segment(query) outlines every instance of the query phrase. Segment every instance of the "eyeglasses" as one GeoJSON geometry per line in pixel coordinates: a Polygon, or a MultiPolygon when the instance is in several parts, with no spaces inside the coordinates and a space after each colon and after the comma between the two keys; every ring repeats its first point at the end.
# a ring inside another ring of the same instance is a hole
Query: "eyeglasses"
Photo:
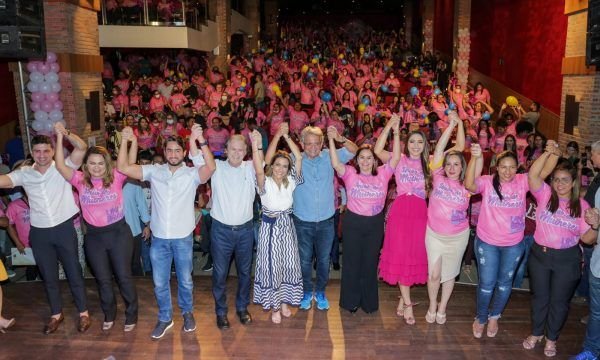
{"type": "Polygon", "coordinates": [[[552,177],[552,182],[555,183],[559,183],[563,185],[567,185],[573,181],[573,179],[569,177],[557,178],[559,177],[554,177],[553,179],[552,177]]]}

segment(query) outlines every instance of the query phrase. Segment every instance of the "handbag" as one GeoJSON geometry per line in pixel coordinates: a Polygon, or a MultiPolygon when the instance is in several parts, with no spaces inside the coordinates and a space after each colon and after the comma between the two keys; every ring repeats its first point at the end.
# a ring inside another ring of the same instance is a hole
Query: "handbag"
{"type": "Polygon", "coordinates": [[[13,266],[35,266],[36,264],[33,254],[32,249],[28,247],[29,248],[25,248],[25,254],[21,254],[17,248],[11,248],[11,257],[13,266]]]}

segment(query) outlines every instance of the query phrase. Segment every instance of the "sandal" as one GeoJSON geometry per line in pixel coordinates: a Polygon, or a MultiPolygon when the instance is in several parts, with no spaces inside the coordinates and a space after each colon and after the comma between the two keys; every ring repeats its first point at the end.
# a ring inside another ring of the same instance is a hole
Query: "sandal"
{"type": "Polygon", "coordinates": [[[435,312],[431,313],[428,308],[428,310],[425,317],[426,322],[432,324],[436,322],[437,314],[437,312],[435,312]]]}
{"type": "Polygon", "coordinates": [[[402,297],[400,295],[399,298],[399,302],[396,311],[396,315],[399,317],[403,317],[404,313],[404,302],[402,297]]]}
{"type": "Polygon", "coordinates": [[[497,335],[499,328],[497,319],[489,319],[488,323],[487,332],[487,337],[492,338],[493,338],[497,335]],[[495,325],[491,325],[494,323],[495,323],[495,325]]]}
{"type": "Polygon", "coordinates": [[[405,311],[407,308],[411,308],[419,304],[417,303],[413,303],[409,304],[405,304],[403,307],[403,314],[404,320],[407,325],[414,325],[416,321],[415,320],[414,315],[408,316],[408,318],[405,311]]]}
{"type": "Polygon", "coordinates": [[[13,317],[12,319],[6,319],[3,324],[0,324],[0,333],[5,333],[6,331],[6,330],[15,325],[16,321],[13,317]]]}
{"type": "Polygon", "coordinates": [[[478,339],[482,337],[485,324],[480,324],[478,320],[476,319],[473,324],[472,327],[473,332],[473,336],[478,339]]]}
{"type": "Polygon", "coordinates": [[[544,349],[544,355],[547,357],[552,357],[556,356],[557,352],[556,347],[556,341],[553,341],[546,338],[546,341],[544,349]]]}
{"type": "Polygon", "coordinates": [[[446,313],[442,314],[438,312],[437,314],[436,312],[436,316],[435,320],[437,324],[441,325],[445,324],[447,319],[446,318],[446,313]]]}
{"type": "Polygon", "coordinates": [[[543,336],[538,336],[530,335],[524,340],[522,344],[524,349],[531,350],[535,348],[536,344],[541,342],[543,338],[543,336]]]}

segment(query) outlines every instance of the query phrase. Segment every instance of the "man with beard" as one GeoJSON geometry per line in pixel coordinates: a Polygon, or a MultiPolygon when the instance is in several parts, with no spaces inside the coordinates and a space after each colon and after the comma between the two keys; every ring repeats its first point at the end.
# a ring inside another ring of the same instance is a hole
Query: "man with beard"
{"type": "Polygon", "coordinates": [[[127,143],[135,138],[131,128],[123,129],[123,145],[120,149],[117,164],[118,170],[131,178],[150,182],[152,207],[150,228],[152,232],[152,244],[150,251],[156,300],[159,308],[158,322],[150,337],[159,340],[173,325],[170,287],[171,265],[174,260],[178,284],[178,304],[184,319],[183,331],[192,333],[196,328],[193,312],[193,283],[192,279],[193,263],[193,231],[195,227],[194,201],[198,185],[206,183],[215,170],[215,163],[200,126],[196,124],[192,127],[189,141],[190,157],[194,163],[194,167],[187,167],[183,162],[185,155],[185,145],[180,136],[168,136],[164,142],[164,154],[168,163],[159,165],[140,165],[128,163],[127,143]],[[200,152],[196,140],[200,143],[200,152]]]}

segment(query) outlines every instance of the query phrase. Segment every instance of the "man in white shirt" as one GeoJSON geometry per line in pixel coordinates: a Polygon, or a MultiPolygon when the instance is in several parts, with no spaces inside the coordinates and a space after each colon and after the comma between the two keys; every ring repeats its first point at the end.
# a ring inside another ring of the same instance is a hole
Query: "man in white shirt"
{"type": "MultiPolygon", "coordinates": [[[[30,233],[30,242],[36,262],[42,276],[51,312],[51,318],[43,330],[46,335],[56,331],[64,319],[63,315],[58,270],[58,259],[63,265],[76,306],[80,314],[78,330],[85,333],[91,324],[87,309],[84,280],[81,267],[78,261],[78,243],[73,218],[79,211],[73,196],[72,186],[60,175],[53,160],[54,150],[51,139],[44,135],[37,135],[32,138],[32,156],[35,163],[31,166],[24,166],[6,175],[0,176],[0,188],[23,187],[29,199],[31,228],[30,233]]],[[[69,167],[76,169],[81,166],[87,147],[83,141],[60,125],[60,130],[75,148],[66,161],[69,167]]]]}
{"type": "Polygon", "coordinates": [[[256,177],[252,161],[243,161],[246,154],[248,145],[243,135],[238,134],[231,137],[226,145],[227,160],[216,160],[216,170],[211,180],[212,196],[213,203],[210,214],[212,218],[211,229],[211,253],[213,260],[213,294],[215,301],[215,308],[218,328],[225,329],[231,327],[227,318],[226,285],[226,280],[232,256],[235,257],[238,280],[238,286],[236,300],[236,313],[241,323],[245,325],[251,323],[252,319],[247,309],[250,299],[250,275],[252,262],[254,237],[253,226],[253,203],[255,196],[255,189],[256,177]]]}
{"type": "Polygon", "coordinates": [[[184,319],[183,330],[187,332],[195,331],[196,326],[193,314],[193,231],[195,226],[194,202],[197,186],[208,181],[215,169],[214,160],[205,140],[200,125],[194,124],[189,142],[190,156],[194,163],[194,168],[184,165],[185,147],[181,137],[175,136],[167,137],[164,142],[164,153],[168,163],[160,165],[140,165],[128,163],[127,144],[134,136],[131,128],[124,128],[123,133],[123,145],[119,151],[117,166],[119,171],[134,179],[151,182],[152,206],[150,227],[152,232],[152,242],[150,250],[156,299],[159,309],[158,322],[150,337],[154,339],[159,339],[173,326],[170,288],[171,266],[174,260],[178,283],[178,304],[184,319]],[[200,151],[196,142],[200,142],[200,151]]]}

